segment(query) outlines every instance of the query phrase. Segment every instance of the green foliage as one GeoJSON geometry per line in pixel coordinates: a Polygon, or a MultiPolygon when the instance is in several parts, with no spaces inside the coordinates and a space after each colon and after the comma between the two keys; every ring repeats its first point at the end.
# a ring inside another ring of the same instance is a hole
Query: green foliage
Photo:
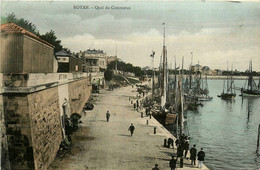
{"type": "Polygon", "coordinates": [[[55,46],[54,52],[57,52],[62,50],[62,47],[61,42],[59,39],[58,41],[54,31],[53,30],[49,30],[51,31],[44,34],[45,35],[40,35],[39,37],[44,40],[48,42],[54,46],[55,46]]]}
{"type": "Polygon", "coordinates": [[[15,14],[14,13],[10,13],[5,16],[2,16],[1,19],[1,24],[7,23],[10,22],[14,23],[19,26],[30,32],[31,32],[36,35],[39,36],[39,31],[38,31],[36,26],[31,22],[23,18],[17,18],[15,14]]]}
{"type": "Polygon", "coordinates": [[[145,74],[144,73],[144,72],[140,67],[136,66],[131,65],[133,64],[122,62],[124,61],[115,61],[111,62],[108,66],[108,69],[112,70],[115,69],[115,65],[117,64],[117,69],[121,71],[129,72],[133,73],[137,76],[139,77],[145,74]]]}
{"type": "Polygon", "coordinates": [[[113,72],[110,70],[106,70],[104,73],[104,77],[106,81],[110,81],[111,80],[113,76],[113,72]]]}

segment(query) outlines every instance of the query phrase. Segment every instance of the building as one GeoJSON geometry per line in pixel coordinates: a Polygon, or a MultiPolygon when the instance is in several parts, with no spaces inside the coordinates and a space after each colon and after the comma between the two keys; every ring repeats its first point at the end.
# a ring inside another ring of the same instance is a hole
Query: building
{"type": "Polygon", "coordinates": [[[192,72],[199,72],[197,71],[201,72],[202,70],[202,66],[198,64],[194,65],[191,67],[192,72]]]}
{"type": "Polygon", "coordinates": [[[1,37],[0,76],[0,105],[1,127],[1,169],[47,169],[55,157],[61,143],[66,137],[65,132],[64,117],[69,116],[73,113],[81,114],[85,103],[87,102],[90,96],[92,87],[90,80],[90,75],[87,73],[56,73],[54,65],[54,50],[52,45],[20,27],[12,23],[1,25],[1,37]]]}
{"type": "Polygon", "coordinates": [[[72,54],[67,53],[69,52],[63,51],[58,51],[60,52],[56,52],[55,55],[57,59],[58,63],[58,72],[82,72],[83,70],[83,65],[86,63],[83,60],[78,58],[72,54]]]}
{"type": "Polygon", "coordinates": [[[222,70],[218,69],[215,69],[214,72],[216,76],[222,76],[222,70]]]}
{"type": "Polygon", "coordinates": [[[54,65],[58,63],[54,60],[56,60],[54,56],[54,46],[22,28],[17,25],[13,23],[7,23],[1,25],[1,47],[0,68],[0,72],[3,73],[54,73],[58,67],[54,65]]]}
{"type": "Polygon", "coordinates": [[[117,56],[110,56],[108,57],[107,58],[107,65],[108,65],[112,62],[120,59],[117,58],[117,56]]]}
{"type": "Polygon", "coordinates": [[[106,70],[107,68],[107,57],[103,50],[98,50],[92,49],[94,50],[89,49],[88,50],[81,52],[77,53],[77,56],[85,61],[85,65],[83,65],[83,71],[88,72],[102,72],[106,70]]]}
{"type": "Polygon", "coordinates": [[[211,69],[207,66],[203,66],[201,70],[202,74],[207,75],[211,75],[212,74],[211,69]]]}

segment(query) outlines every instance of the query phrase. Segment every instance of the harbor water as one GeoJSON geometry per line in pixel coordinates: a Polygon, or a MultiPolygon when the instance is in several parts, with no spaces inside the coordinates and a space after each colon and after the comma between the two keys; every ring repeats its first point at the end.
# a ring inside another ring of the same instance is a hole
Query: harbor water
{"type": "MultiPolygon", "coordinates": [[[[240,97],[240,91],[236,91],[237,96],[231,101],[223,100],[216,95],[220,95],[223,89],[223,80],[208,80],[209,92],[213,99],[212,101],[203,102],[204,107],[199,107],[197,111],[186,111],[187,120],[185,124],[185,132],[189,134],[191,138],[190,143],[190,147],[195,143],[198,151],[202,147],[206,154],[205,163],[209,169],[218,170],[233,170],[242,169],[251,170],[260,169],[260,157],[257,157],[256,152],[257,138],[258,126],[260,123],[260,98],[244,98],[240,97]]],[[[240,88],[244,86],[246,80],[235,80],[235,86],[240,88]]]]}

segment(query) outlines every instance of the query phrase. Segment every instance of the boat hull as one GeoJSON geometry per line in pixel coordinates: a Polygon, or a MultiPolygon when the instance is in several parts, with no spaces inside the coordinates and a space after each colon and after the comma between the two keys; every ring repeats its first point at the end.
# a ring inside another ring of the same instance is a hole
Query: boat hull
{"type": "Polygon", "coordinates": [[[235,98],[236,96],[236,94],[232,93],[222,93],[220,97],[221,97],[221,99],[227,100],[231,100],[235,98]]]}
{"type": "Polygon", "coordinates": [[[260,97],[260,91],[248,90],[242,90],[242,92],[241,96],[248,97],[260,97]]]}
{"type": "Polygon", "coordinates": [[[207,96],[199,96],[195,98],[197,99],[195,100],[202,101],[210,101],[214,98],[213,97],[207,96]]]}

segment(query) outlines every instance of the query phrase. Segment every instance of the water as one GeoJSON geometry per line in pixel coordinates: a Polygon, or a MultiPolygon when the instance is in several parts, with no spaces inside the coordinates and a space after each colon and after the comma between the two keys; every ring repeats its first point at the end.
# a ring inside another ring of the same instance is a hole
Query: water
{"type": "MultiPolygon", "coordinates": [[[[208,80],[210,94],[213,98],[213,101],[203,102],[204,106],[199,108],[197,112],[187,111],[187,116],[188,118],[186,126],[186,130],[191,137],[190,146],[196,143],[198,151],[202,146],[206,154],[205,163],[209,169],[219,170],[225,169],[229,170],[246,169],[260,169],[260,157],[257,157],[256,153],[257,135],[258,126],[260,123],[260,98],[244,98],[240,97],[240,92],[236,91],[237,95],[234,101],[226,101],[216,96],[222,92],[223,86],[223,80],[208,80]]],[[[236,87],[243,87],[246,80],[235,80],[236,87]]]]}

